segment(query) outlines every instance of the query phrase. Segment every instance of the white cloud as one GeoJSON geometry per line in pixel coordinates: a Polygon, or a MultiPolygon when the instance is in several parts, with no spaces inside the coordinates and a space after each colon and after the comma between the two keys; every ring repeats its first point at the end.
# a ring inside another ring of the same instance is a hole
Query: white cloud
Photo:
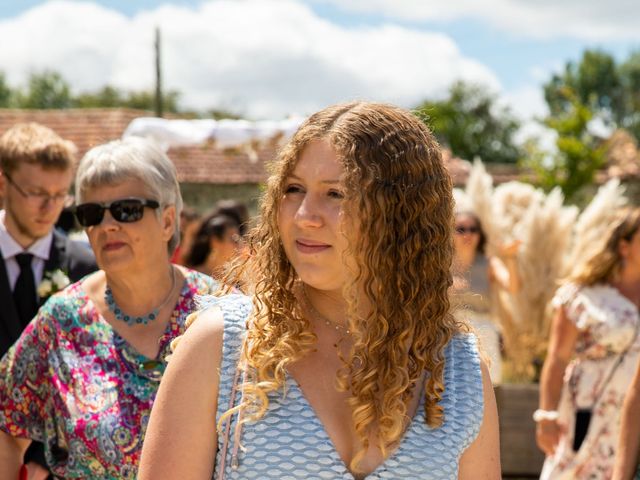
{"type": "Polygon", "coordinates": [[[544,125],[539,121],[546,117],[549,113],[548,107],[545,102],[543,92],[539,85],[526,85],[514,90],[503,93],[500,98],[500,104],[509,106],[512,113],[521,121],[521,127],[514,137],[514,141],[518,144],[523,144],[530,139],[537,139],[538,143],[542,150],[549,152],[556,151],[555,143],[557,136],[555,132],[544,125]]]}
{"type": "Polygon", "coordinates": [[[150,89],[153,84],[153,31],[156,24],[162,28],[164,84],[166,88],[180,90],[184,106],[201,109],[220,107],[242,112],[253,117],[277,117],[292,113],[307,114],[328,104],[355,98],[391,102],[410,107],[427,98],[443,96],[453,80],[461,79],[483,83],[494,89],[500,88],[497,78],[487,67],[461,53],[454,42],[446,35],[390,25],[377,27],[353,28],[342,27],[319,17],[308,7],[295,0],[211,0],[194,9],[172,6],[162,6],[129,18],[109,9],[90,3],[57,0],[34,8],[17,17],[0,22],[0,38],[11,39],[10,48],[0,48],[0,65],[13,85],[23,84],[29,73],[47,68],[59,71],[72,85],[75,91],[96,89],[108,84],[127,89],[150,89]]]}
{"type": "Polygon", "coordinates": [[[505,92],[501,97],[501,103],[508,105],[513,113],[522,120],[532,118],[541,118],[546,116],[550,113],[544,99],[544,93],[539,85],[526,85],[511,91],[505,92]]]}
{"type": "Polygon", "coordinates": [[[438,0],[308,0],[314,3],[331,3],[346,11],[373,13],[411,22],[418,21],[445,21],[474,18],[511,33],[537,38],[576,38],[594,41],[617,40],[640,40],[640,32],[637,25],[640,16],[640,3],[636,0],[610,0],[606,2],[599,0],[482,0],[438,0]]]}
{"type": "Polygon", "coordinates": [[[531,79],[541,84],[548,82],[551,77],[555,74],[562,74],[565,70],[566,60],[563,60],[556,58],[543,63],[544,64],[533,65],[530,67],[528,72],[531,79]]]}
{"type": "Polygon", "coordinates": [[[558,137],[557,132],[534,120],[529,119],[523,123],[521,127],[514,137],[514,142],[520,145],[524,145],[528,139],[537,142],[537,147],[542,151],[551,154],[557,152],[557,148],[556,141],[558,137]]]}
{"type": "Polygon", "coordinates": [[[113,72],[118,71],[120,54],[127,46],[125,37],[117,33],[128,29],[128,20],[118,13],[89,3],[64,3],[60,2],[45,5],[31,9],[19,17],[0,22],[0,36],[3,40],[3,47],[0,51],[0,67],[6,72],[9,82],[16,84],[24,83],[31,72],[47,68],[59,70],[79,89],[90,88],[113,81],[113,72]]]}

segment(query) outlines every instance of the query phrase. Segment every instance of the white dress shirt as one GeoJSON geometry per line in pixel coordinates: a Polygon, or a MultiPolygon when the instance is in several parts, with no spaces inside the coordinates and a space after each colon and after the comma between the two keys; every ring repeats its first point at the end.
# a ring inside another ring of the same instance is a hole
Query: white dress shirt
{"type": "Polygon", "coordinates": [[[0,250],[4,260],[10,286],[12,291],[15,287],[20,272],[20,268],[15,257],[21,253],[29,253],[34,255],[32,262],[32,269],[34,274],[36,290],[42,280],[44,272],[45,261],[48,260],[54,232],[50,231],[48,235],[39,239],[35,242],[27,249],[23,249],[9,233],[6,228],[5,223],[5,211],[0,209],[0,250]]]}

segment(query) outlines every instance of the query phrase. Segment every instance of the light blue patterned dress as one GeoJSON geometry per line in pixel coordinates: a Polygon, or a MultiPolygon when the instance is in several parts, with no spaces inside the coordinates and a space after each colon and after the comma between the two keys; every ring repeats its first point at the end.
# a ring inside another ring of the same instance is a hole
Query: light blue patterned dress
{"type": "MultiPolygon", "coordinates": [[[[246,422],[241,431],[240,443],[245,450],[238,449],[239,466],[231,468],[231,451],[234,445],[234,436],[237,414],[232,417],[226,456],[222,459],[224,435],[219,434],[214,479],[219,479],[220,468],[225,468],[224,479],[273,479],[286,480],[311,479],[354,479],[345,466],[324,428],[293,378],[287,377],[286,382],[286,398],[279,392],[269,396],[269,408],[264,417],[256,422],[246,422]]],[[[453,338],[445,350],[446,365],[444,374],[445,390],[441,404],[444,408],[445,418],[442,427],[431,429],[425,422],[423,400],[398,449],[366,479],[454,479],[458,477],[459,457],[478,435],[483,415],[483,395],[480,362],[474,336],[460,334],[453,338]]],[[[251,299],[238,293],[220,298],[206,297],[202,303],[205,308],[218,304],[224,316],[223,351],[217,413],[219,419],[228,409],[246,320],[252,309],[251,299]]],[[[236,406],[240,401],[239,391],[235,399],[236,406]]]]}

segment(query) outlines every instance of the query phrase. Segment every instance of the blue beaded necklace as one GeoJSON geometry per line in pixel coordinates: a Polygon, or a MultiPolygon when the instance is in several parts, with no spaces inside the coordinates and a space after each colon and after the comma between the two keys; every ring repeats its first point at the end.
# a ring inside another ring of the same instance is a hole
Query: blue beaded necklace
{"type": "Polygon", "coordinates": [[[105,302],[109,309],[114,315],[117,320],[125,322],[127,325],[132,326],[141,324],[145,325],[155,320],[158,316],[161,309],[166,306],[171,297],[175,287],[176,282],[174,269],[172,265],[171,269],[172,285],[167,296],[163,302],[149,313],[143,316],[132,316],[125,314],[122,310],[116,303],[109,285],[106,286],[104,296],[105,302]]]}

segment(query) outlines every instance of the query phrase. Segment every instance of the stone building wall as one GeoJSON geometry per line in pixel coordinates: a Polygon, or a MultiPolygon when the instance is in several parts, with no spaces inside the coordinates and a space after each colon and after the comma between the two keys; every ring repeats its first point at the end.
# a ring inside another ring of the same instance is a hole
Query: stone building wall
{"type": "Polygon", "coordinates": [[[181,183],[181,190],[185,206],[193,208],[200,213],[205,213],[211,209],[218,200],[227,199],[232,199],[241,201],[246,203],[252,216],[257,215],[258,202],[261,192],[261,186],[255,183],[233,184],[220,184],[216,185],[189,183],[181,183]]]}

